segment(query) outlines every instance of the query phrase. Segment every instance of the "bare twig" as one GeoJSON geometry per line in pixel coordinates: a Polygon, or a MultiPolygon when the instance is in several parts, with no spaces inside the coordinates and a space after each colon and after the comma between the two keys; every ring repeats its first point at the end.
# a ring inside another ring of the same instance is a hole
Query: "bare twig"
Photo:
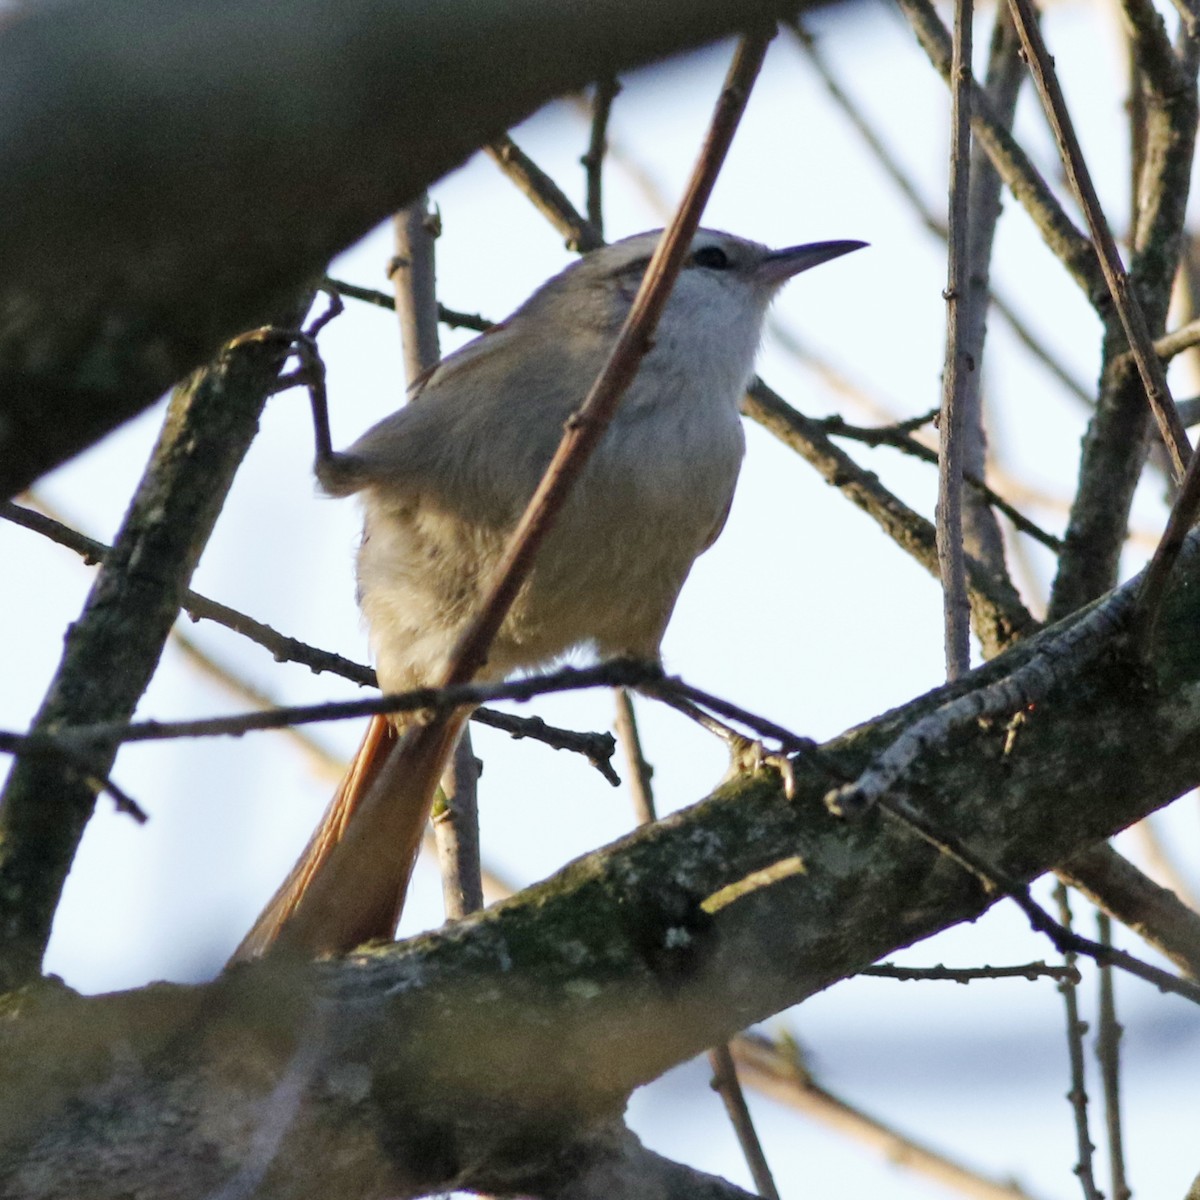
{"type": "MultiPolygon", "coordinates": [[[[902,422],[892,426],[868,427],[852,425],[838,415],[818,419],[817,424],[834,437],[846,438],[869,446],[888,446],[908,455],[933,464],[938,462],[937,452],[913,438],[906,428],[912,422],[902,422]]],[[[1056,554],[1061,550],[1062,543],[1060,539],[1044,530],[972,472],[964,471],[963,480],[977,495],[1009,519],[1017,530],[1026,534],[1056,554]]],[[[922,424],[926,423],[925,418],[917,418],[922,424]]]]}
{"type": "Polygon", "coordinates": [[[1027,887],[982,859],[963,842],[913,806],[903,796],[889,796],[877,800],[878,807],[895,821],[926,842],[977,880],[988,895],[1005,895],[1017,904],[1035,931],[1046,935],[1059,951],[1086,955],[1098,962],[1108,962],[1157,987],[1161,991],[1181,996],[1200,1005],[1200,986],[1189,980],[1184,980],[1113,947],[1104,945],[1080,935],[1054,919],[1032,899],[1027,887]]]}
{"type": "Polygon", "coordinates": [[[860,975],[906,981],[947,981],[963,984],[981,980],[1020,978],[1032,981],[1042,978],[1078,983],[1080,979],[1078,970],[1074,966],[1051,965],[1040,961],[1019,965],[1000,967],[985,966],[976,968],[948,968],[943,965],[927,968],[904,967],[888,963],[878,964],[862,969],[860,975]]]}
{"type": "Polygon", "coordinates": [[[61,765],[82,783],[97,793],[106,794],[111,798],[117,811],[132,818],[140,825],[149,820],[145,810],[107,775],[106,769],[98,769],[97,764],[89,760],[87,755],[61,742],[51,743],[33,736],[9,731],[0,731],[0,753],[18,756],[24,755],[56,757],[62,760],[61,765]]]}
{"type": "Polygon", "coordinates": [[[586,203],[588,221],[600,237],[604,238],[604,227],[602,193],[602,170],[607,147],[607,131],[612,105],[620,90],[620,84],[614,76],[598,81],[594,87],[591,104],[592,114],[588,148],[580,160],[586,171],[587,198],[586,203]]]}
{"type": "MultiPolygon", "coordinates": [[[[227,348],[217,361],[177,390],[154,452],[131,503],[114,548],[105,557],[79,619],[70,628],[61,661],[33,724],[34,739],[46,739],[65,726],[91,721],[126,723],[152,676],[192,574],[238,466],[256,431],[260,413],[287,355],[284,345],[264,344],[227,348]]],[[[0,838],[6,847],[0,867],[0,991],[37,975],[64,882],[95,805],[95,787],[71,767],[42,755],[21,756],[10,774],[0,809],[0,838]]],[[[90,775],[106,777],[119,747],[120,738],[94,740],[87,748],[90,775]]],[[[282,315],[284,324],[300,321],[310,299],[307,295],[282,315]]]]}
{"type": "MultiPolygon", "coordinates": [[[[431,813],[442,883],[446,917],[457,920],[483,906],[478,811],[478,781],[480,770],[470,739],[469,727],[465,725],[442,776],[440,790],[431,813]]],[[[408,385],[436,365],[440,358],[436,290],[435,241],[440,232],[440,223],[424,195],[394,217],[396,253],[389,272],[393,281],[408,385]]]]}
{"type": "Polygon", "coordinates": [[[648,824],[656,819],[652,785],[653,768],[644,756],[632,696],[626,688],[619,688],[614,690],[615,704],[615,729],[624,753],[629,773],[631,796],[638,824],[648,824]]]}
{"type": "Polygon", "coordinates": [[[388,273],[393,285],[396,312],[400,327],[407,386],[436,364],[441,356],[438,332],[434,243],[440,232],[440,224],[436,213],[430,209],[427,195],[423,194],[407,207],[396,213],[393,219],[395,253],[389,264],[388,273]]]}
{"type": "Polygon", "coordinates": [[[742,1034],[730,1044],[742,1076],[754,1089],[877,1152],[882,1159],[947,1187],[972,1200],[1031,1200],[1030,1193],[1014,1182],[991,1179],[913,1139],[822,1088],[805,1070],[792,1047],[774,1044],[759,1036],[742,1034]]]}
{"type": "MultiPolygon", "coordinates": [[[[1104,279],[1089,241],[1069,218],[1053,192],[1004,125],[994,118],[986,93],[975,83],[971,97],[973,133],[987,152],[996,170],[1016,199],[1024,206],[1047,245],[1088,296],[1094,299],[1103,293],[1104,279]]],[[[898,0],[933,66],[948,84],[952,81],[952,44],[950,35],[930,0],[898,0]]]]}
{"type": "Polygon", "coordinates": [[[767,1200],[779,1200],[779,1194],[753,1123],[738,1077],[736,1065],[728,1044],[722,1044],[709,1051],[709,1060],[713,1070],[712,1087],[720,1094],[750,1170],[759,1196],[767,1200]]]}
{"type": "Polygon", "coordinates": [[[486,659],[486,653],[575,480],[606,429],[622,393],[632,381],[669,295],[671,283],[681,266],[759,70],[772,34],[745,37],[739,44],[705,142],[680,208],[660,239],[608,361],[576,414],[570,420],[562,441],[512,537],[479,610],[460,639],[441,682],[448,685],[471,679],[486,659]]]}
{"type": "Polygon", "coordinates": [[[945,741],[964,724],[1016,714],[1043,697],[1055,685],[1105,650],[1125,623],[1134,605],[1136,581],[1114,592],[1080,618],[1059,629],[1045,632],[1023,664],[998,680],[943,703],[937,709],[910,725],[854,782],[830,791],[825,802],[834,811],[848,815],[859,812],[897,787],[922,756],[945,741]]]}
{"type": "MultiPolygon", "coordinates": [[[[298,662],[316,673],[330,673],[365,687],[377,687],[374,669],[283,634],[241,612],[190,590],[185,596],[182,608],[194,620],[209,619],[267,649],[278,662],[298,662]]],[[[539,717],[525,717],[481,707],[472,712],[472,721],[504,732],[516,739],[529,738],[555,749],[582,754],[614,787],[621,783],[610,763],[616,746],[610,734],[577,731],[550,725],[539,717]]],[[[102,561],[112,548],[70,527],[54,517],[11,502],[0,502],[0,518],[36,532],[80,554],[89,565],[102,561]]]]}
{"type": "Polygon", "coordinates": [[[970,302],[969,209],[971,91],[972,0],[955,0],[952,56],[950,173],[946,307],[946,343],[940,421],[941,446],[939,457],[937,523],[937,551],[943,595],[944,652],[947,678],[952,681],[966,673],[970,666],[970,612],[966,586],[962,515],[962,481],[964,446],[962,399],[968,385],[964,377],[977,368],[963,344],[970,302]]]}
{"type": "MultiPolygon", "coordinates": [[[[1067,1097],[1072,1107],[1074,1117],[1078,1160],[1074,1172],[1080,1180],[1085,1200],[1104,1200],[1095,1183],[1093,1172],[1093,1147],[1089,1132],[1083,1041],[1086,1025],[1079,1019],[1076,988],[1072,982],[1063,981],[1059,986],[1064,999],[1067,1021],[1067,1038],[1071,1077],[1071,1087],[1067,1097]]],[[[1067,888],[1061,883],[1056,886],[1055,892],[1063,925],[1069,928],[1071,920],[1067,888]]],[[[1075,954],[1069,951],[1065,954],[1067,966],[1074,966],[1075,954]]]]}
{"type": "MultiPolygon", "coordinates": [[[[1110,1200],[1130,1200],[1131,1192],[1126,1181],[1120,1103],[1119,1076],[1119,1044],[1123,1030],[1117,1021],[1112,970],[1108,964],[1100,963],[1099,970],[1098,1028],[1095,1048],[1104,1093],[1106,1134],[1110,1161],[1110,1200]]],[[[1111,920],[1101,911],[1097,916],[1099,943],[1108,946],[1112,944],[1111,920]]]]}
{"type": "Polygon", "coordinates": [[[1193,979],[1200,979],[1200,916],[1168,889],[1157,884],[1105,843],[1090,847],[1056,868],[1055,873],[1094,904],[1140,937],[1193,979]]]}
{"type": "Polygon", "coordinates": [[[638,690],[671,704],[676,697],[754,730],[756,736],[765,736],[777,741],[785,752],[802,751],[812,748],[812,740],[801,736],[769,720],[728,701],[686,683],[677,677],[660,677],[642,685],[638,690]]]}
{"type": "MultiPolygon", "coordinates": [[[[831,97],[863,140],[881,168],[907,200],[925,228],[943,243],[948,235],[946,224],[924,200],[915,182],[898,161],[885,138],[874,128],[860,108],[846,92],[832,71],[817,43],[799,20],[789,23],[808,59],[821,78],[831,97]]],[[[1079,382],[1003,296],[991,294],[991,305],[1030,352],[1063,386],[1085,404],[1092,403],[1092,393],[1079,382]]],[[[1002,112],[995,114],[997,127],[1008,129],[1010,122],[1003,118],[1002,112]]],[[[971,168],[978,179],[981,172],[976,164],[971,168]]]]}
{"type": "Polygon", "coordinates": [[[1152,339],[1139,299],[1131,287],[1077,139],[1031,0],[1008,0],[1032,76],[1058,144],[1068,180],[1086,218],[1105,281],[1124,330],[1145,389],[1146,396],[1170,456],[1175,477],[1181,481],[1191,459],[1191,447],[1173,402],[1162,365],[1153,349],[1152,339]]]}
{"type": "Polygon", "coordinates": [[[389,713],[439,713],[492,700],[527,700],[533,696],[600,686],[641,686],[662,676],[659,665],[619,659],[588,668],[563,668],[541,676],[529,676],[497,684],[460,684],[439,688],[427,688],[359,700],[275,708],[267,712],[247,712],[230,716],[170,722],[147,721],[127,723],[115,722],[57,728],[45,741],[65,740],[77,745],[114,738],[120,742],[158,741],[187,737],[240,736],[250,732],[389,713]]]}
{"type": "Polygon", "coordinates": [[[506,133],[495,139],[485,147],[488,154],[549,221],[563,232],[569,249],[582,253],[598,248],[604,244],[603,236],[589,221],[578,212],[554,181],[524,153],[506,133]]]}
{"type": "MultiPolygon", "coordinates": [[[[807,460],[827,480],[875,520],[894,541],[933,574],[937,569],[934,526],[885,489],[874,474],[865,470],[828,438],[818,423],[795,410],[758,378],[751,382],[742,410],[807,460]]],[[[997,578],[971,559],[967,560],[967,572],[974,627],[987,657],[994,656],[1018,638],[1037,627],[1009,581],[997,578]]]]}
{"type": "MultiPolygon", "coordinates": [[[[988,438],[985,427],[983,393],[983,369],[990,303],[992,253],[1002,208],[1002,182],[979,143],[970,145],[970,177],[968,191],[968,257],[966,285],[969,301],[960,316],[959,357],[965,369],[959,372],[956,421],[962,441],[961,476],[965,484],[967,475],[983,478],[987,470],[988,438]]],[[[1019,57],[1019,41],[1004,5],[996,6],[985,78],[985,90],[992,102],[996,120],[1012,128],[1019,89],[1024,73],[1019,57]]],[[[963,548],[998,576],[1008,577],[1004,535],[996,515],[976,489],[971,488],[962,495],[963,548]]]]}
{"type": "Polygon", "coordinates": [[[1137,823],[1129,832],[1138,841],[1138,852],[1150,875],[1175,894],[1183,906],[1200,915],[1200,901],[1192,882],[1181,869],[1175,857],[1164,842],[1158,824],[1151,816],[1137,823]]]}
{"type": "MultiPolygon", "coordinates": [[[[395,298],[380,290],[326,277],[323,281],[323,285],[345,296],[379,307],[395,311],[395,298]]],[[[467,314],[449,308],[439,302],[438,307],[438,318],[440,322],[454,328],[465,328],[484,333],[494,324],[479,314],[467,314]]]]}

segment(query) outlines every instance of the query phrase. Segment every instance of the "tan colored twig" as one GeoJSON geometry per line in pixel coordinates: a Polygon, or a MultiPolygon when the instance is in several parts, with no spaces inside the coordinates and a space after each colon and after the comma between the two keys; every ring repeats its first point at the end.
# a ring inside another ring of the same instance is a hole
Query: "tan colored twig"
{"type": "Polygon", "coordinates": [[[759,1092],[878,1153],[887,1162],[931,1180],[973,1200],[1031,1200],[1031,1194],[1015,1182],[991,1179],[902,1133],[824,1089],[809,1076],[793,1052],[755,1035],[741,1035],[730,1044],[742,1078],[759,1092]]]}
{"type": "Polygon", "coordinates": [[[1073,193],[1083,210],[1110,296],[1117,311],[1145,389],[1146,396],[1171,459],[1175,478],[1182,480],[1191,458],[1191,447],[1173,402],[1162,365],[1153,349],[1152,338],[1139,301],[1129,281],[1077,139],[1054,68],[1030,0],[1008,0],[1024,48],[1027,64],[1051,125],[1073,193]]]}
{"type": "Polygon", "coordinates": [[[747,36],[740,42],[695,169],[678,212],[662,236],[644,276],[628,316],[604,369],[569,424],[561,443],[511,539],[480,609],[458,642],[441,682],[446,685],[469,681],[486,660],[488,649],[568,494],[606,428],[625,389],[629,386],[646,351],[675,277],[682,264],[760,68],[771,34],[747,36]]]}
{"type": "Polygon", "coordinates": [[[581,253],[596,249],[605,244],[602,235],[589,221],[578,212],[554,181],[524,153],[506,133],[495,139],[485,147],[486,152],[550,222],[563,233],[569,249],[581,253]]]}
{"type": "MultiPolygon", "coordinates": [[[[394,216],[395,255],[389,269],[394,291],[408,385],[434,367],[441,358],[438,330],[435,243],[440,233],[440,219],[429,207],[427,196],[422,196],[394,216]]],[[[443,774],[431,814],[447,919],[459,919],[483,906],[477,791],[479,768],[471,743],[469,727],[465,725],[443,774]]]]}

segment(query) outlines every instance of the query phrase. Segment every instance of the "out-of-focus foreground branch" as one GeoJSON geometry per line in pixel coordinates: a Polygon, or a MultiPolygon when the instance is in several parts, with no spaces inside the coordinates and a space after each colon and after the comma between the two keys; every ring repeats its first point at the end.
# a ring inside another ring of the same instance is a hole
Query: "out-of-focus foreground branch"
{"type": "Polygon", "coordinates": [[[665,0],[649,7],[634,0],[603,0],[583,7],[544,0],[252,0],[232,6],[209,0],[68,0],[7,15],[0,27],[0,241],[0,490],[10,496],[147,405],[231,336],[260,323],[323,270],[329,259],[497,134],[554,97],[615,73],[810,6],[819,0],[665,0]]]}

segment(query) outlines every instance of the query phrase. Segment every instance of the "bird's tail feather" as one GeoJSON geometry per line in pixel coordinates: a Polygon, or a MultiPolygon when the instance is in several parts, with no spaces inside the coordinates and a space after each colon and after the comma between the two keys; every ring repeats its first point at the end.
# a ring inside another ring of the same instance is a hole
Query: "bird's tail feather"
{"type": "Polygon", "coordinates": [[[360,748],[301,857],[230,959],[230,964],[259,957],[276,947],[307,956],[344,953],[368,940],[393,936],[440,778],[468,715],[465,709],[410,728],[400,736],[383,716],[373,717],[360,748]]]}

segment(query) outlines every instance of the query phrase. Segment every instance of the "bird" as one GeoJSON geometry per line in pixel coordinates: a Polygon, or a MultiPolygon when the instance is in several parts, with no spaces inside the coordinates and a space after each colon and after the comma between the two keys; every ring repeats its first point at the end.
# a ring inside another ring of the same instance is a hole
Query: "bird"
{"type": "MultiPolygon", "coordinates": [[[[413,381],[405,406],[375,424],[346,450],[317,458],[317,479],[327,495],[360,497],[365,517],[357,559],[357,592],[381,688],[388,694],[436,684],[577,407],[613,348],[662,232],[654,229],[593,250],[542,285],[514,313],[413,381]]],[[[770,303],[789,278],[865,246],[861,241],[825,241],[776,249],[714,229],[697,230],[639,371],[570,494],[491,646],[481,682],[544,666],[582,645],[601,655],[658,661],[663,634],[693,562],[720,536],[730,509],[746,443],[738,406],[751,375],[770,303]]],[[[440,775],[469,713],[464,710],[429,726],[379,716],[372,719],[358,753],[298,862],[230,960],[253,959],[282,944],[309,955],[343,953],[370,939],[392,937],[440,775]]]]}

